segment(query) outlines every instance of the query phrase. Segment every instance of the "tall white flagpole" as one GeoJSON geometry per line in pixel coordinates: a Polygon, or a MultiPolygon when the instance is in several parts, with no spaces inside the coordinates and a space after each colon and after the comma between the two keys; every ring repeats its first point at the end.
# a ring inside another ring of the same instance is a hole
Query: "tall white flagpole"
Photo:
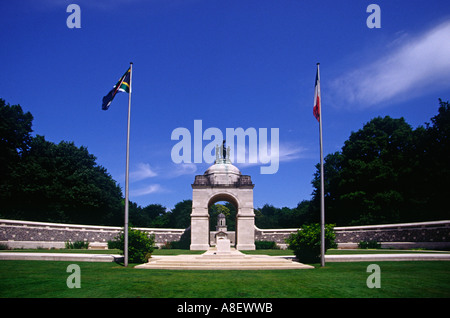
{"type": "Polygon", "coordinates": [[[319,63],[317,63],[317,73],[319,85],[318,91],[320,103],[319,106],[319,114],[320,146],[320,170],[321,192],[321,266],[324,267],[325,265],[325,214],[324,209],[325,211],[324,194],[324,178],[323,155],[323,150],[322,119],[323,115],[322,110],[322,100],[320,94],[320,78],[319,63]]]}
{"type": "Polygon", "coordinates": [[[127,135],[126,161],[126,169],[125,192],[125,211],[124,234],[124,266],[127,267],[128,265],[128,227],[129,197],[129,153],[130,133],[131,111],[131,105],[132,83],[132,67],[133,63],[130,61],[130,74],[129,91],[128,112],[127,135]]]}

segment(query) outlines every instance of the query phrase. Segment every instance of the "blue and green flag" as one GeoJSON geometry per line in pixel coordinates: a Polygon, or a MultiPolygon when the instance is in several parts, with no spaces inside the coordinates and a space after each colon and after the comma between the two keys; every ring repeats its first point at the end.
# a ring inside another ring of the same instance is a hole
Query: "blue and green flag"
{"type": "Polygon", "coordinates": [[[122,92],[130,93],[130,86],[131,66],[107,95],[103,97],[102,109],[106,111],[109,107],[115,96],[119,91],[122,92]]]}

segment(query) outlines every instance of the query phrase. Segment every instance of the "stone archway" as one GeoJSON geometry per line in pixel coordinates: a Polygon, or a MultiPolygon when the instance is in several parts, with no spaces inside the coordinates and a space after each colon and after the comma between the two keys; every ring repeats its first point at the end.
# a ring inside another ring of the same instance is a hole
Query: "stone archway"
{"type": "Polygon", "coordinates": [[[191,250],[208,250],[210,246],[209,241],[209,213],[208,209],[211,204],[221,201],[227,201],[234,205],[236,209],[236,250],[255,250],[254,237],[254,228],[253,191],[254,185],[251,180],[250,176],[242,175],[238,168],[233,166],[225,154],[221,159],[216,151],[216,159],[215,164],[208,168],[203,175],[197,175],[192,185],[193,191],[191,222],[191,250]]]}
{"type": "Polygon", "coordinates": [[[219,193],[210,198],[208,203],[209,221],[210,231],[209,236],[210,240],[209,242],[210,246],[217,245],[217,236],[224,238],[229,239],[231,247],[236,246],[236,237],[237,215],[239,207],[238,200],[234,197],[228,194],[224,193],[219,193]],[[220,202],[221,203],[226,202],[232,206],[234,210],[231,215],[220,213],[216,215],[217,219],[215,219],[211,213],[211,207],[220,202]]]}

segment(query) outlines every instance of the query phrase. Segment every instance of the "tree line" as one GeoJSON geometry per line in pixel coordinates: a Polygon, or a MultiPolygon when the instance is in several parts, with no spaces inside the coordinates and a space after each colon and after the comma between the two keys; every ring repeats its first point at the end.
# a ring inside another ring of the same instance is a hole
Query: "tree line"
{"type": "MultiPolygon", "coordinates": [[[[438,114],[427,123],[414,129],[402,118],[394,119],[388,116],[374,118],[357,131],[352,133],[340,151],[327,155],[324,159],[326,222],[341,225],[355,225],[448,219],[449,215],[446,205],[446,197],[450,192],[450,145],[449,141],[450,119],[450,104],[439,99],[438,114]]],[[[45,140],[45,136],[32,136],[32,126],[33,116],[19,105],[10,105],[0,98],[0,217],[14,219],[55,222],[122,226],[123,222],[124,200],[120,186],[104,168],[96,163],[96,157],[88,152],[87,148],[75,146],[73,142],[62,141],[58,144],[45,140]]],[[[311,199],[301,201],[295,208],[283,207],[279,208],[269,204],[255,208],[255,224],[261,228],[294,228],[306,224],[318,222],[320,214],[320,185],[319,164],[312,180],[313,190],[311,199]]],[[[159,204],[152,204],[142,207],[133,202],[129,203],[129,223],[135,227],[186,228],[190,225],[192,200],[179,201],[171,211],[159,204]]],[[[210,229],[214,231],[218,213],[226,214],[228,230],[235,230],[236,209],[231,203],[219,203],[210,207],[210,229]]]]}
{"type": "MultiPolygon", "coordinates": [[[[439,99],[438,114],[431,118],[431,123],[426,123],[414,129],[402,118],[394,119],[388,116],[375,118],[364,125],[362,129],[352,133],[340,151],[327,155],[324,161],[326,222],[342,225],[355,225],[440,220],[448,219],[450,215],[447,200],[450,190],[450,104],[439,99]]],[[[310,206],[314,215],[318,214],[320,181],[318,165],[313,181],[314,191],[310,206]]]]}

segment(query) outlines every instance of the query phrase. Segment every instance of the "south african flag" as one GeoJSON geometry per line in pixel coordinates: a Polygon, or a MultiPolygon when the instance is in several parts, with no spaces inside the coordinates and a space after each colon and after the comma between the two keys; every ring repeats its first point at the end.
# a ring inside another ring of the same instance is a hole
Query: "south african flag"
{"type": "Polygon", "coordinates": [[[122,92],[130,93],[130,86],[131,66],[107,95],[103,97],[102,109],[106,111],[109,107],[115,96],[119,91],[122,92]]]}

